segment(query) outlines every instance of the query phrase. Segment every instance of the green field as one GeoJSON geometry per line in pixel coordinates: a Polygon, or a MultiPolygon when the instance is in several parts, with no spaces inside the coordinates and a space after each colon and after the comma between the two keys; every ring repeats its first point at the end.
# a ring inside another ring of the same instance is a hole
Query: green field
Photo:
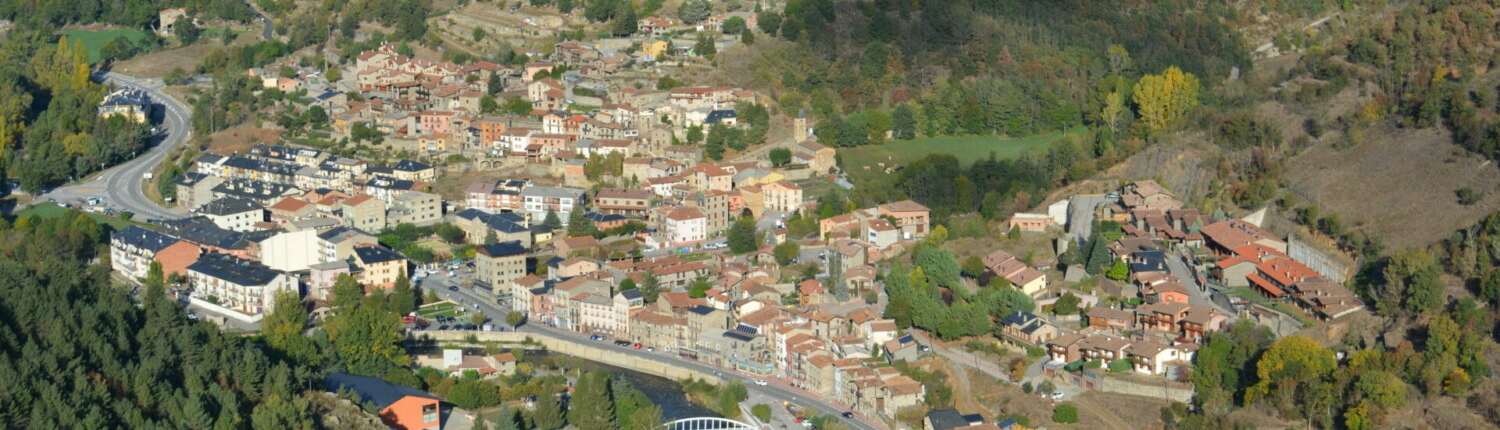
{"type": "MultiPolygon", "coordinates": [[[[50,218],[59,217],[67,213],[69,210],[49,202],[43,202],[29,208],[19,211],[14,214],[17,218],[35,215],[41,218],[50,218]]],[[[128,221],[117,218],[92,213],[87,215],[96,222],[108,225],[117,230],[126,228],[133,225],[151,228],[149,225],[128,221]]]]}
{"type": "Polygon", "coordinates": [[[88,51],[88,60],[93,63],[99,60],[101,47],[121,36],[125,36],[133,42],[139,42],[147,36],[143,31],[134,29],[115,29],[102,31],[67,30],[62,33],[71,43],[77,41],[83,43],[88,51]]]}
{"type": "Polygon", "coordinates": [[[452,317],[464,317],[468,315],[468,310],[452,302],[440,302],[418,308],[417,312],[419,317],[430,320],[439,316],[452,317]]]}
{"type": "MultiPolygon", "coordinates": [[[[908,164],[930,154],[945,153],[955,155],[962,166],[967,166],[975,161],[988,157],[992,152],[999,158],[1013,158],[1032,148],[1041,147],[1061,137],[1065,133],[1054,133],[1018,139],[1006,139],[984,136],[938,137],[889,142],[884,144],[838,149],[845,167],[852,176],[878,175],[883,173],[880,162],[887,166],[908,164]]],[[[1067,130],[1066,134],[1078,134],[1086,132],[1084,127],[1067,130]]]]}

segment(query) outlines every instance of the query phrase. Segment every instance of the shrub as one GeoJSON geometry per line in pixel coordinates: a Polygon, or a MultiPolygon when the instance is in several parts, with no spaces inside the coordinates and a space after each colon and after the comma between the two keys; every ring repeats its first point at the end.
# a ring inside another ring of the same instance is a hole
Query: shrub
{"type": "Polygon", "coordinates": [[[1052,418],[1054,422],[1061,423],[1077,423],[1078,419],[1077,408],[1070,404],[1059,404],[1054,409],[1052,418]]]}

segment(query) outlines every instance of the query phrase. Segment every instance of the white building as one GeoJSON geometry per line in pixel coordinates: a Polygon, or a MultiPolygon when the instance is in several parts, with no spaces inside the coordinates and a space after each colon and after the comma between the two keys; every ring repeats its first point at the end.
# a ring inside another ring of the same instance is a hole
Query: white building
{"type": "Polygon", "coordinates": [[[226,254],[210,253],[202,256],[187,269],[189,281],[196,296],[246,315],[255,315],[272,312],[275,294],[281,291],[300,292],[297,280],[281,272],[272,269],[258,262],[243,259],[226,254]]]}
{"type": "Polygon", "coordinates": [[[306,270],[310,265],[325,261],[322,243],[315,230],[301,230],[294,232],[284,232],[271,237],[261,242],[261,262],[272,269],[287,272],[306,270]]]}
{"type": "Polygon", "coordinates": [[[697,207],[683,206],[674,210],[667,215],[664,224],[664,229],[669,241],[675,245],[679,245],[695,243],[706,239],[707,223],[707,218],[697,207]]]}
{"type": "Polygon", "coordinates": [[[198,213],[207,217],[216,225],[227,230],[243,232],[255,230],[255,224],[266,220],[265,208],[258,203],[246,199],[227,197],[209,202],[198,209],[198,213]]]}

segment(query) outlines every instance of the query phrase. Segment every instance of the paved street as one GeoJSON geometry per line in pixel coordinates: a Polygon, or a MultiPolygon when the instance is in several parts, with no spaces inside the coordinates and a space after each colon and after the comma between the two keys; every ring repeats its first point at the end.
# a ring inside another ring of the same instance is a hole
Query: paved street
{"type": "Polygon", "coordinates": [[[41,196],[40,200],[50,198],[62,203],[76,203],[88,197],[105,197],[104,206],[133,212],[137,219],[172,219],[189,215],[183,211],[163,208],[145,196],[142,188],[145,174],[150,172],[166,158],[173,150],[188,140],[191,110],[180,101],[161,91],[161,84],[109,72],[100,72],[94,78],[113,85],[137,87],[145,91],[157,105],[160,117],[159,127],[164,127],[163,133],[151,139],[153,146],[137,158],[107,169],[88,182],[55,189],[41,196]]]}
{"type": "Polygon", "coordinates": [[[1205,290],[1204,286],[1192,273],[1179,255],[1174,253],[1168,253],[1167,263],[1170,273],[1180,281],[1187,288],[1189,299],[1189,304],[1194,305],[1212,307],[1228,315],[1234,315],[1233,311],[1223,308],[1209,297],[1210,292],[1205,290]]]}
{"type": "Polygon", "coordinates": [[[1068,210],[1068,237],[1075,245],[1090,238],[1095,211],[1098,205],[1116,200],[1102,195],[1076,195],[1071,198],[1068,210]]]}
{"type": "MultiPolygon", "coordinates": [[[[820,399],[807,392],[790,387],[775,379],[766,379],[770,385],[760,386],[754,383],[759,377],[719,368],[695,361],[683,359],[674,354],[624,348],[619,348],[620,353],[691,369],[706,373],[720,372],[725,378],[741,380],[752,394],[777,401],[786,401],[832,416],[838,416],[849,409],[845,406],[820,399]]],[[[477,304],[478,308],[507,329],[577,343],[593,343],[584,334],[564,331],[535,324],[525,324],[518,328],[504,326],[503,318],[510,310],[501,308],[490,293],[463,286],[456,291],[447,290],[454,280],[441,276],[424,278],[424,288],[445,299],[462,303],[477,304]]],[[[857,416],[857,420],[839,418],[853,430],[886,430],[884,426],[857,416]]]]}

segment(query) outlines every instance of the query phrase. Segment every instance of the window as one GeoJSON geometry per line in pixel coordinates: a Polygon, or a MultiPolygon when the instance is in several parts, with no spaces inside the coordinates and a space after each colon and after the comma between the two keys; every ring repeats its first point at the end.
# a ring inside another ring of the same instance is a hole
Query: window
{"type": "Polygon", "coordinates": [[[423,423],[438,422],[438,404],[434,403],[432,404],[425,405],[422,407],[423,415],[423,423]]]}

